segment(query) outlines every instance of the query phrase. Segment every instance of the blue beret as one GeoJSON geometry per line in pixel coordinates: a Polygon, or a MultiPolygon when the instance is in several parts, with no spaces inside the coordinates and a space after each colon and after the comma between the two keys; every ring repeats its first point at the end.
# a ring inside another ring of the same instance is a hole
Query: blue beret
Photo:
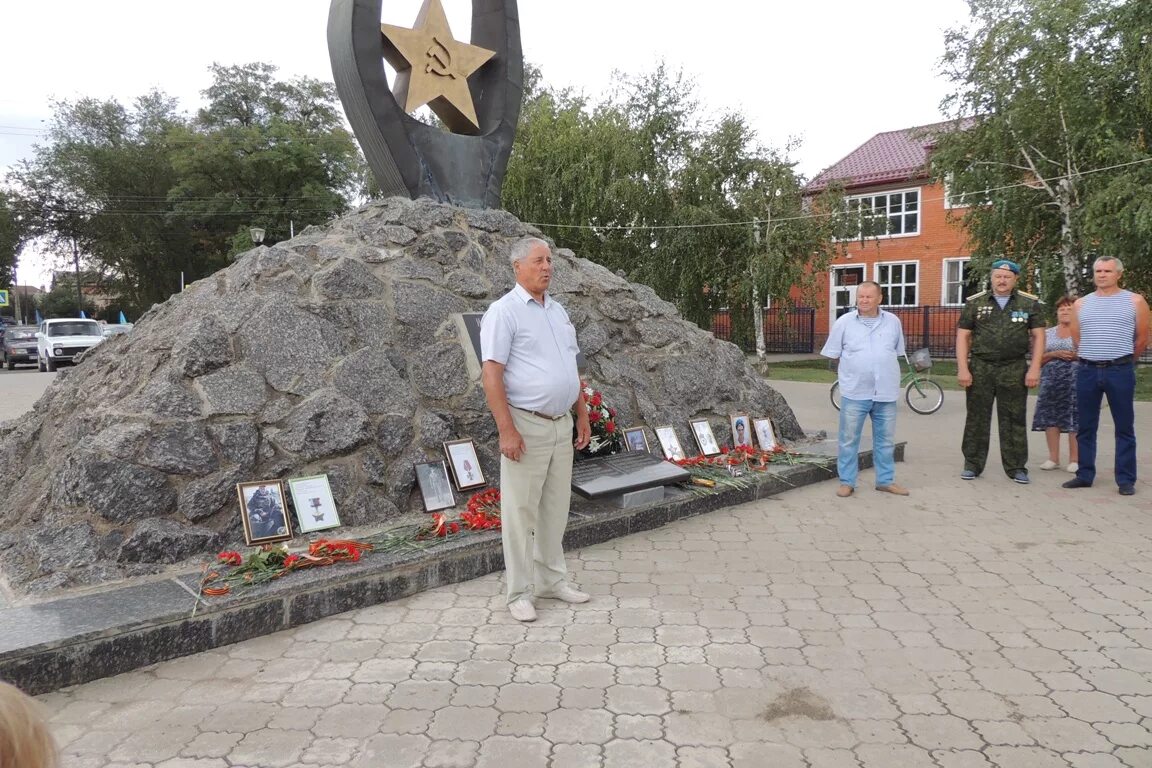
{"type": "Polygon", "coordinates": [[[998,269],[1005,269],[1010,271],[1014,274],[1019,275],[1020,271],[1020,266],[1015,262],[1004,259],[993,262],[992,267],[993,270],[998,269]]]}

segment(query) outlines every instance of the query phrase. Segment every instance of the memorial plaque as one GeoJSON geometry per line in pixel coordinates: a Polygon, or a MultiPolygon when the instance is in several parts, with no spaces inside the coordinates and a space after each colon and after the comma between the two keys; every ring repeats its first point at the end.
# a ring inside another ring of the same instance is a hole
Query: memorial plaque
{"type": "Polygon", "coordinates": [[[610,496],[618,496],[632,491],[686,482],[690,479],[690,474],[680,466],[643,452],[628,452],[609,456],[586,460],[576,463],[573,469],[572,489],[585,498],[594,499],[610,496]]]}

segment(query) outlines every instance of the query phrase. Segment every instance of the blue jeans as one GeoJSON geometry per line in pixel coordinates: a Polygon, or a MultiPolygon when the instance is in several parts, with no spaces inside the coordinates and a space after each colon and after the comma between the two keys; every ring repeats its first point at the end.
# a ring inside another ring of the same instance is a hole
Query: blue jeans
{"type": "Polygon", "coordinates": [[[859,469],[859,446],[865,418],[871,415],[873,436],[873,461],[876,474],[875,487],[884,487],[893,484],[895,473],[894,450],[894,437],[897,408],[897,402],[883,402],[842,398],[839,421],[838,448],[838,473],[841,484],[855,488],[859,469]]]}
{"type": "Polygon", "coordinates": [[[1097,367],[1082,363],[1078,367],[1076,392],[1079,417],[1077,436],[1079,455],[1077,478],[1088,483],[1094,482],[1096,474],[1097,439],[1102,399],[1106,396],[1115,426],[1115,479],[1119,486],[1134,485],[1137,479],[1136,440],[1134,425],[1134,392],[1136,377],[1134,364],[1097,367]]]}

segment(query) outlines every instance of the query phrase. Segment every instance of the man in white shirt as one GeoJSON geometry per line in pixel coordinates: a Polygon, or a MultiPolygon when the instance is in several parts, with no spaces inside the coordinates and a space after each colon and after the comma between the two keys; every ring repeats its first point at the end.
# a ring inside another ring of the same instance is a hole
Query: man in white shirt
{"type": "Polygon", "coordinates": [[[568,583],[562,541],[569,513],[574,450],[588,445],[591,435],[587,406],[582,397],[576,358],[578,350],[575,330],[564,308],[546,293],[552,277],[552,258],[549,244],[537,238],[524,238],[512,246],[511,261],[518,285],[490,306],[481,321],[482,378],[488,405],[498,428],[501,454],[501,525],[509,610],[517,621],[535,621],[534,596],[552,598],[571,603],[585,603],[590,597],[568,583]],[[572,440],[572,407],[576,412],[576,440],[572,440]]]}
{"type": "Polygon", "coordinates": [[[908,496],[910,491],[895,483],[894,439],[900,376],[899,357],[905,353],[904,335],[899,318],[880,309],[881,289],[877,282],[867,281],[857,287],[857,310],[845,314],[836,320],[820,354],[839,361],[837,369],[841,401],[838,441],[839,498],[854,494],[859,468],[858,451],[865,419],[871,416],[873,436],[873,462],[876,473],[876,490],[902,496],[908,496]]]}

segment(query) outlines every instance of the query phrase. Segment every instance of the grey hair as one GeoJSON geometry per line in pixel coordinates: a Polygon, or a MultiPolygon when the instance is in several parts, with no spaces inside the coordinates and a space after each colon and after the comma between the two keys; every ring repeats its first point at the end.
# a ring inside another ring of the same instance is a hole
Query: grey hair
{"type": "Polygon", "coordinates": [[[1119,258],[1112,256],[1100,256],[1094,260],[1093,264],[1100,262],[1111,262],[1115,264],[1118,273],[1123,273],[1124,269],[1123,262],[1119,258]]]}
{"type": "Polygon", "coordinates": [[[510,263],[514,264],[519,261],[527,257],[535,247],[542,246],[551,253],[551,248],[547,242],[539,238],[533,237],[524,237],[513,244],[510,251],[510,263]]]}

